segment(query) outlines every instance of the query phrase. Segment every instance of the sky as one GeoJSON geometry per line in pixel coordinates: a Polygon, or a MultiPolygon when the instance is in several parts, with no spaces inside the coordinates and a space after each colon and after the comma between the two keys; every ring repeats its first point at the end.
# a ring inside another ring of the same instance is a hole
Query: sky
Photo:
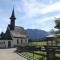
{"type": "Polygon", "coordinates": [[[14,2],[11,1],[13,0],[0,0],[0,32],[3,32],[1,31],[5,32],[7,28],[8,24],[10,24],[10,19],[9,19],[11,15],[13,7],[13,5],[14,5],[16,20],[16,25],[19,26],[24,27],[26,29],[41,29],[47,31],[52,30],[50,29],[54,29],[55,24],[54,20],[56,19],[54,18],[59,18],[60,16],[60,0],[14,0],[14,2]]]}

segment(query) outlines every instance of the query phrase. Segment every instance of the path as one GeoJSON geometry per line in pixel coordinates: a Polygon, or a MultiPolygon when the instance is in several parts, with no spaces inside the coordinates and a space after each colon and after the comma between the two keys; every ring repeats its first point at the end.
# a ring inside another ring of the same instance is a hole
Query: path
{"type": "Polygon", "coordinates": [[[14,52],[15,48],[11,48],[9,49],[0,49],[0,60],[28,60],[20,56],[14,52]]]}

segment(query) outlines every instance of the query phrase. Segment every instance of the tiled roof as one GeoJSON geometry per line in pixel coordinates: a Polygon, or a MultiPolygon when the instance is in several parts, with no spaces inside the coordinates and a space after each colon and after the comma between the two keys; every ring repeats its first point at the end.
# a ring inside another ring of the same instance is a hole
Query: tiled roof
{"type": "Polygon", "coordinates": [[[10,30],[12,37],[26,37],[26,32],[23,27],[16,26],[14,30],[10,30]]]}

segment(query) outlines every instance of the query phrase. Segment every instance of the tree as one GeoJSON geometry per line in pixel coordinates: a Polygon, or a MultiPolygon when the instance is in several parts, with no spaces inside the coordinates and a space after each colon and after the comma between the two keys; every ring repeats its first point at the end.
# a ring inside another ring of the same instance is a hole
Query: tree
{"type": "Polygon", "coordinates": [[[55,28],[60,29],[60,18],[56,18],[55,20],[55,24],[56,24],[55,28]]]}
{"type": "Polygon", "coordinates": [[[55,24],[56,24],[55,28],[58,29],[57,33],[60,33],[60,18],[56,18],[55,20],[55,24]]]}
{"type": "Polygon", "coordinates": [[[4,37],[4,33],[2,31],[0,35],[2,39],[4,37]]]}
{"type": "Polygon", "coordinates": [[[55,34],[55,32],[52,28],[49,32],[49,33],[54,34],[55,34]]]}
{"type": "MultiPolygon", "coordinates": [[[[57,34],[60,34],[60,18],[57,18],[55,19],[55,24],[57,25],[54,27],[59,30],[58,31],[56,31],[57,34]]],[[[60,41],[60,38],[57,38],[57,41],[56,41],[57,43],[60,41]]],[[[58,37],[60,37],[58,36],[58,37]]],[[[60,44],[60,43],[59,44],[60,44]]]]}

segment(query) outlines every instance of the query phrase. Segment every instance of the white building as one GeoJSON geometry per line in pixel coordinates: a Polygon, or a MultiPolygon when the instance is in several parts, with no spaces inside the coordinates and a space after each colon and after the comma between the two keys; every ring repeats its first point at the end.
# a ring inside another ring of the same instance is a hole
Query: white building
{"type": "Polygon", "coordinates": [[[26,32],[23,27],[17,26],[15,26],[15,21],[16,19],[14,11],[14,7],[12,13],[12,14],[10,18],[10,20],[11,20],[9,25],[8,26],[6,31],[2,39],[0,39],[0,48],[7,48],[14,47],[19,44],[19,45],[23,44],[27,44],[28,42],[28,40],[26,32]]]}

